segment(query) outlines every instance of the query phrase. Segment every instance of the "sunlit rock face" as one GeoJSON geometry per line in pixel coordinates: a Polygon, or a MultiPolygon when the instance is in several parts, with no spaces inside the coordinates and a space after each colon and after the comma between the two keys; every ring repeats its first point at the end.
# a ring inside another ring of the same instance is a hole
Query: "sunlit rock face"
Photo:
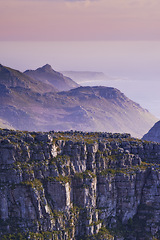
{"type": "Polygon", "coordinates": [[[132,138],[129,134],[125,134],[70,132],[23,132],[11,130],[0,130],[0,218],[1,216],[0,233],[1,239],[9,239],[9,235],[18,239],[23,236],[26,239],[120,239],[133,239],[137,240],[142,239],[159,239],[160,225],[159,227],[160,211],[160,144],[148,142],[132,138]]]}

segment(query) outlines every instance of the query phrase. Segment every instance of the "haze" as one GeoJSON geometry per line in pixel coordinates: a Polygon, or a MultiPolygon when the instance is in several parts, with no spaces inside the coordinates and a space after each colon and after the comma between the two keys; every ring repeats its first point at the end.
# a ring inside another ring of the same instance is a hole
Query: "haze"
{"type": "Polygon", "coordinates": [[[70,70],[87,71],[101,71],[112,78],[113,77],[117,79],[116,81],[104,82],[92,82],[91,85],[96,85],[98,84],[117,87],[129,97],[142,105],[158,117],[160,117],[160,111],[158,107],[160,102],[159,91],[160,67],[159,69],[160,55],[160,33],[159,28],[160,16],[159,12],[160,6],[160,0],[74,0],[0,0],[0,54],[0,63],[23,71],[27,69],[35,69],[47,63],[51,64],[54,69],[58,71],[70,70]]]}

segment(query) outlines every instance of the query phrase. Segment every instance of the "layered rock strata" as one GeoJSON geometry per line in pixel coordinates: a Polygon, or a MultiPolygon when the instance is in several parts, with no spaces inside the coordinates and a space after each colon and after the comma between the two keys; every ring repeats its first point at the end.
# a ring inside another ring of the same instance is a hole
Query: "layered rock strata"
{"type": "Polygon", "coordinates": [[[160,144],[143,141],[131,138],[128,134],[93,133],[73,132],[51,132],[47,133],[25,132],[6,130],[0,130],[0,239],[64,239],[68,240],[89,239],[141,240],[160,239],[160,171],[160,144]]]}

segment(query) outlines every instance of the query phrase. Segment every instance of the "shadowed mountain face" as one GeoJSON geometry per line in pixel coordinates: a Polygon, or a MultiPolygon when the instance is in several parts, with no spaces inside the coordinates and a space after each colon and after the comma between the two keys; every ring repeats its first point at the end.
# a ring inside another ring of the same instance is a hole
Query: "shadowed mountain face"
{"type": "MultiPolygon", "coordinates": [[[[52,91],[48,92],[48,83],[43,83],[20,72],[15,70],[9,69],[10,74],[8,76],[4,75],[4,71],[8,71],[8,68],[2,67],[0,74],[0,118],[7,122],[16,129],[33,131],[66,130],[74,129],[72,130],[95,131],[120,132],[127,132],[137,137],[142,137],[157,120],[157,119],[146,110],[142,108],[136,103],[127,98],[125,95],[115,88],[103,87],[79,87],[68,91],[58,92],[52,91]]],[[[50,71],[50,66],[45,66],[50,71]]]]}
{"type": "Polygon", "coordinates": [[[144,140],[151,141],[159,142],[160,144],[160,121],[156,122],[154,126],[148,131],[149,132],[145,134],[142,139],[144,140]]]}
{"type": "Polygon", "coordinates": [[[31,77],[44,83],[46,83],[54,87],[59,91],[66,91],[77,87],[80,86],[71,79],[71,78],[66,77],[62,74],[58,72],[54,71],[50,65],[46,64],[46,65],[42,67],[35,70],[29,70],[25,71],[25,75],[26,74],[31,77]]]}

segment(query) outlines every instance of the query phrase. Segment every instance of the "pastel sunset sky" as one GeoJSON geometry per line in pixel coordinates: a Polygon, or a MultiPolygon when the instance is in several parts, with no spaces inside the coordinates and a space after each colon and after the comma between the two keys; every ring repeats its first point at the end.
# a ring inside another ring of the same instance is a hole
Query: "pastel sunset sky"
{"type": "Polygon", "coordinates": [[[102,85],[116,87],[126,94],[129,97],[139,103],[160,118],[160,111],[159,107],[160,101],[160,96],[159,92],[160,86],[160,17],[160,0],[0,0],[0,63],[7,66],[23,71],[27,69],[35,69],[48,63],[57,71],[69,70],[88,71],[101,71],[111,78],[111,80],[106,82],[92,82],[91,85],[102,85]],[[114,76],[117,80],[113,81],[114,76]]]}
{"type": "Polygon", "coordinates": [[[74,41],[115,40],[146,40],[152,40],[156,41],[160,40],[160,32],[159,30],[160,16],[159,12],[160,8],[160,0],[0,0],[0,40],[4,41],[8,40],[12,41],[16,40],[23,41],[42,41],[46,40],[49,41],[67,41],[69,40],[74,41]]]}

